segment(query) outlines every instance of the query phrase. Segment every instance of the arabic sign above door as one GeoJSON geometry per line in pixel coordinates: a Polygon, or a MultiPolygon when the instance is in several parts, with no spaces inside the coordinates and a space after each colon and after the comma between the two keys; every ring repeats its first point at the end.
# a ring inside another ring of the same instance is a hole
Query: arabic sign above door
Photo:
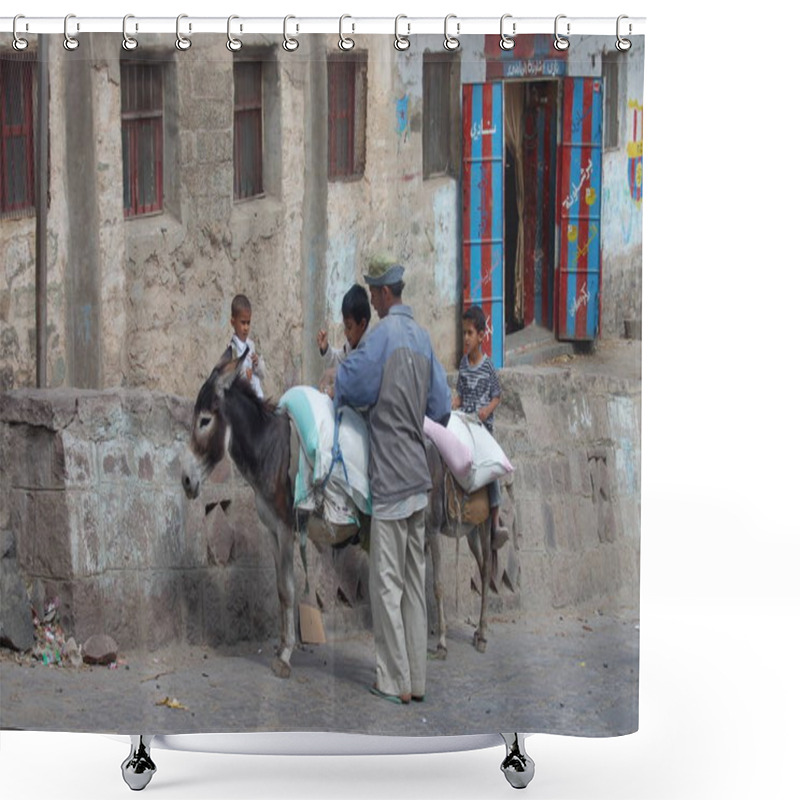
{"type": "Polygon", "coordinates": [[[564,77],[567,73],[567,51],[558,51],[553,46],[553,37],[547,34],[528,34],[516,36],[514,47],[510,50],[504,50],[499,46],[500,36],[486,34],[484,49],[486,61],[486,77],[488,81],[517,78],[564,77]]]}

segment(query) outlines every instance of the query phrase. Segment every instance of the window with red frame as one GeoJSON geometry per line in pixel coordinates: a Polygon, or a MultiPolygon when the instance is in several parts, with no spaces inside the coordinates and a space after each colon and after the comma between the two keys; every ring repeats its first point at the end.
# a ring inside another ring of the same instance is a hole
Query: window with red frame
{"type": "Polygon", "coordinates": [[[161,65],[135,61],[124,61],[120,63],[121,85],[121,102],[124,216],[131,217],[157,212],[163,209],[163,106],[163,73],[161,65]]]}
{"type": "Polygon", "coordinates": [[[257,61],[241,61],[234,64],[234,199],[244,199],[263,194],[263,143],[262,122],[263,116],[262,103],[262,64],[257,61]]]}
{"type": "Polygon", "coordinates": [[[328,148],[329,160],[328,175],[330,179],[342,179],[358,177],[364,174],[366,147],[366,85],[367,61],[355,54],[337,55],[328,57],[328,148]]]}
{"type": "Polygon", "coordinates": [[[23,215],[33,212],[35,195],[34,162],[34,62],[30,57],[8,56],[4,55],[0,62],[0,214],[4,217],[23,215]]]}

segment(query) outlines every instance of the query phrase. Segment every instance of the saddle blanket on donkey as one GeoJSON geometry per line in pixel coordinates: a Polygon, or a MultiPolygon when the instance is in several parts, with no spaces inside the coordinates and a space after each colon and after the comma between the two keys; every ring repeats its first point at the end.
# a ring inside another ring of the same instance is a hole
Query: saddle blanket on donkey
{"type": "MultiPolygon", "coordinates": [[[[294,386],[280,398],[279,406],[286,409],[297,433],[300,447],[294,490],[294,503],[297,510],[322,512],[325,520],[335,526],[358,525],[359,514],[371,515],[372,507],[368,476],[369,460],[369,434],[364,416],[355,409],[345,406],[335,411],[330,396],[311,386],[294,386]]],[[[476,417],[453,411],[446,428],[425,417],[424,432],[438,449],[444,462],[460,487],[463,495],[470,495],[513,469],[503,450],[476,417]]]]}

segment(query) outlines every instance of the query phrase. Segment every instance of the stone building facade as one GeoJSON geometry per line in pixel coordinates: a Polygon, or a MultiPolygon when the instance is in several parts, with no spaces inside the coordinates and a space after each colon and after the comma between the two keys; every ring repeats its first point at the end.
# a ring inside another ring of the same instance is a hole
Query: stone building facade
{"type": "MultiPolygon", "coordinates": [[[[501,56],[494,37],[463,37],[459,51],[442,59],[441,37],[416,37],[409,52],[396,52],[391,36],[361,36],[353,53],[342,57],[337,37],[307,36],[296,53],[285,52],[277,36],[252,36],[238,54],[230,53],[218,36],[196,35],[188,52],[177,52],[172,35],[148,36],[133,53],[122,51],[118,34],[86,34],[76,52],[49,47],[49,151],[45,160],[31,138],[34,157],[48,168],[46,386],[88,388],[129,387],[192,396],[230,339],[229,306],[234,293],[247,292],[253,304],[253,336],[267,366],[266,393],[276,396],[295,383],[316,381],[320,367],[315,341],[317,329],[327,327],[335,344],[341,340],[339,305],[346,289],[361,278],[366,257],[375,250],[390,250],[408,266],[406,298],[430,333],[445,367],[455,369],[460,349],[460,316],[464,301],[462,147],[466,129],[461,114],[463,85],[500,81],[508,96],[515,85],[550,80],[556,98],[570,75],[588,76],[604,86],[606,108],[602,166],[602,336],[621,336],[625,319],[641,320],[641,143],[643,43],[622,56],[613,50],[614,37],[574,37],[569,51],[556,57],[538,40],[525,56],[501,56]],[[126,83],[138,65],[154,67],[160,78],[158,207],[130,214],[131,184],[149,180],[148,165],[137,175],[125,129],[126,83]],[[235,81],[242,62],[258,63],[258,142],[242,145],[239,114],[242,88],[235,81]],[[260,161],[261,177],[255,192],[237,199],[237,147],[260,161]],[[352,141],[350,174],[331,177],[337,157],[330,144],[342,115],[352,141]],[[344,57],[351,96],[336,95],[332,76],[344,57]],[[425,77],[428,68],[448,77],[438,96],[425,77]]],[[[0,210],[0,386],[4,389],[31,387],[36,381],[36,222],[33,204],[0,210]]],[[[36,37],[32,37],[31,92],[25,112],[35,119],[38,76],[36,37]]],[[[13,52],[7,39],[0,42],[0,70],[6,83],[14,79],[13,52]]]]}

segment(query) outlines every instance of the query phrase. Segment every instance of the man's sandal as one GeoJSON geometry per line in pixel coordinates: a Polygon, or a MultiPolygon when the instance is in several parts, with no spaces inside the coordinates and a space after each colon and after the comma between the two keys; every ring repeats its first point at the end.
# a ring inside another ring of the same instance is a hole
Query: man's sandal
{"type": "Polygon", "coordinates": [[[370,693],[380,698],[396,704],[403,705],[409,704],[412,698],[410,694],[401,696],[384,693],[374,684],[370,689],[370,693]]]}

